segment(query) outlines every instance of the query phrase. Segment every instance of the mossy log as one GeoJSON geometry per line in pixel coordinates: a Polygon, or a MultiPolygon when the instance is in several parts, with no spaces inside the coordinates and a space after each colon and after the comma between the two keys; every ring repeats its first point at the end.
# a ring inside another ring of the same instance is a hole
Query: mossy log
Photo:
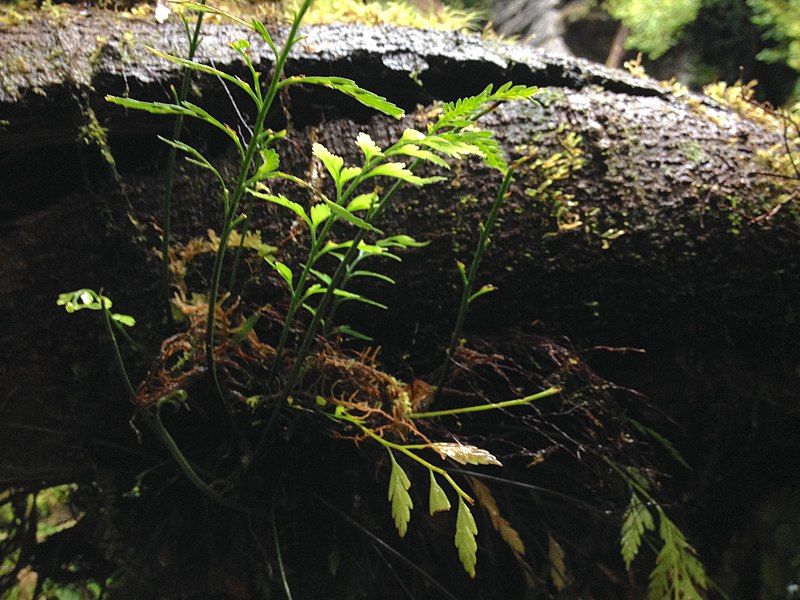
{"type": "MultiPolygon", "coordinates": [[[[351,26],[306,27],[306,37],[287,65],[287,72],[347,76],[403,106],[411,114],[404,123],[376,117],[354,102],[325,90],[294,90],[270,118],[277,128],[291,121],[293,143],[284,146],[283,168],[302,176],[316,177],[308,142],[315,139],[341,155],[354,157],[354,135],[363,130],[385,145],[411,124],[420,127],[432,101],[453,99],[505,81],[542,86],[540,102],[505,106],[485,119],[512,157],[533,152],[538,159],[518,174],[480,278],[500,289],[476,305],[467,329],[492,334],[539,319],[584,347],[613,344],[646,347],[653,357],[619,370],[666,407],[678,397],[699,402],[707,400],[714,382],[730,385],[721,371],[709,380],[697,361],[727,365],[729,375],[776,381],[796,363],[800,226],[791,203],[776,211],[776,199],[790,190],[786,180],[772,176],[762,154],[781,142],[780,134],[706,97],[675,93],[671,87],[585,62],[460,34],[351,26]]],[[[132,435],[125,429],[130,410],[113,378],[99,330],[86,319],[68,318],[55,304],[56,293],[80,287],[104,288],[121,308],[144,322],[158,312],[158,207],[163,190],[165,150],[153,139],[171,128],[168,120],[127,113],[104,102],[106,93],[164,101],[180,70],[145,51],[145,43],[181,53],[183,32],[179,24],[118,19],[104,14],[67,13],[58,23],[36,20],[0,31],[0,212],[1,216],[0,309],[6,318],[0,339],[0,420],[0,482],[91,478],[100,447],[112,451],[114,435],[132,435]]],[[[400,352],[424,339],[430,348],[446,338],[457,297],[456,259],[467,260],[480,222],[499,185],[498,175],[472,162],[455,168],[450,183],[403,191],[381,226],[389,233],[406,233],[432,243],[389,268],[398,285],[373,290],[390,309],[350,315],[387,347],[400,352]]],[[[219,228],[220,210],[207,179],[183,166],[176,192],[175,235],[179,244],[219,228]]],[[[253,229],[296,260],[292,224],[267,205],[249,209],[253,229]]],[[[225,69],[242,70],[226,43],[245,34],[234,26],[208,25],[200,57],[225,69]]],[[[214,78],[202,78],[193,89],[197,102],[239,124],[228,96],[214,78]]],[[[229,161],[223,142],[194,123],[186,135],[220,161],[229,161]]],[[[255,282],[246,293],[278,303],[283,299],[257,260],[252,262],[255,282]]],[[[252,39],[264,71],[271,65],[265,47],[252,39]]],[[[191,274],[200,285],[208,275],[199,268],[191,274]]]]}

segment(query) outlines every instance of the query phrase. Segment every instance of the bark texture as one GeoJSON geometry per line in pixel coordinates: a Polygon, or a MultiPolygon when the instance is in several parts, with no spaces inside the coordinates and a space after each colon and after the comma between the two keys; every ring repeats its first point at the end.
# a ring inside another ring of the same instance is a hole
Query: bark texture
{"type": "MultiPolygon", "coordinates": [[[[311,179],[318,173],[308,154],[312,138],[345,156],[354,157],[352,139],[364,129],[380,144],[390,143],[409,123],[421,127],[425,111],[414,107],[477,92],[489,83],[511,82],[543,86],[542,102],[504,107],[486,119],[512,157],[533,151],[545,163],[519,173],[481,277],[500,291],[477,304],[468,325],[472,331],[492,332],[538,320],[586,345],[611,343],[645,345],[653,351],[688,342],[694,356],[723,339],[740,349],[754,343],[786,349],[798,303],[798,220],[790,206],[758,225],[747,225],[747,217],[764,213],[784,186],[766,174],[757,152],[781,141],[778,135],[702,96],[675,96],[667,86],[592,64],[459,34],[351,26],[307,27],[306,38],[288,64],[288,73],[346,75],[413,112],[403,123],[373,117],[361,106],[327,90],[294,90],[271,118],[276,127],[291,118],[297,144],[286,145],[283,169],[311,179]]],[[[106,426],[98,415],[129,414],[113,382],[104,387],[110,368],[97,332],[86,340],[87,319],[68,319],[54,303],[58,292],[81,287],[104,287],[124,311],[143,317],[156,311],[158,206],[162,194],[164,153],[153,134],[170,130],[170,120],[127,113],[102,101],[107,93],[162,100],[181,75],[176,67],[147,53],[145,43],[181,53],[183,34],[180,25],[121,20],[104,14],[69,14],[58,23],[38,21],[0,31],[0,180],[2,313],[13,317],[2,333],[0,363],[3,420],[19,425],[14,436],[1,435],[2,478],[51,476],[84,468],[77,439],[91,439],[100,426],[123,432],[125,416],[106,426]],[[75,422],[68,434],[46,436],[25,429],[51,415],[54,430],[75,422]],[[19,456],[18,447],[36,442],[36,451],[19,456]],[[107,149],[116,160],[112,166],[101,155],[107,149]]],[[[457,298],[456,259],[468,260],[480,221],[500,184],[496,174],[473,164],[457,167],[451,183],[404,191],[382,224],[387,233],[408,233],[432,245],[406,254],[403,264],[388,266],[398,285],[377,291],[390,310],[349,315],[394,350],[446,339],[457,298]]],[[[183,170],[176,192],[175,235],[179,243],[219,228],[220,210],[209,182],[192,170],[183,170]]],[[[293,225],[268,206],[256,205],[249,211],[264,240],[296,260],[298,252],[285,233],[293,225]]],[[[234,26],[208,26],[200,58],[225,69],[240,68],[225,44],[245,34],[234,26]]],[[[217,80],[202,78],[194,89],[201,105],[239,122],[217,80]]],[[[197,124],[189,124],[188,138],[222,161],[228,161],[223,143],[197,124]]],[[[257,261],[252,262],[258,283],[247,294],[278,303],[282,298],[257,261]]],[[[270,67],[265,46],[251,39],[264,71],[270,67]]],[[[201,263],[189,276],[198,285],[208,276],[201,263]]]]}

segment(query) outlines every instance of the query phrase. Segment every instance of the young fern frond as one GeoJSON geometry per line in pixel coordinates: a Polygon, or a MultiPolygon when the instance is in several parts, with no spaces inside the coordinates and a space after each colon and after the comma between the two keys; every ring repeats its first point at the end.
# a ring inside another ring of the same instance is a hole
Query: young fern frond
{"type": "Polygon", "coordinates": [[[518,161],[512,167],[507,169],[498,193],[485,222],[481,224],[480,234],[468,273],[462,263],[458,263],[458,269],[461,275],[463,284],[460,304],[448,347],[445,352],[444,362],[441,367],[436,387],[436,393],[439,394],[447,378],[452,360],[459,343],[467,313],[471,303],[481,296],[492,291],[493,287],[485,286],[476,292],[473,291],[484,252],[489,243],[491,233],[507,194],[510,185],[513,180],[513,174],[516,167],[522,161],[518,161]]]}
{"type": "Polygon", "coordinates": [[[430,480],[429,503],[429,511],[430,515],[443,511],[448,511],[452,508],[450,502],[445,492],[437,482],[433,472],[429,471],[430,480]]]}
{"type": "MultiPolygon", "coordinates": [[[[281,402],[277,402],[257,448],[262,447],[268,430],[275,421],[285,401],[296,383],[303,365],[303,361],[311,346],[319,328],[326,320],[329,328],[331,323],[327,313],[333,309],[333,290],[341,285],[351,262],[356,258],[356,250],[366,231],[363,227],[353,238],[354,244],[349,247],[332,277],[333,283],[322,297],[300,345],[295,362],[286,380],[281,402]]],[[[449,124],[440,122],[430,127],[427,134],[407,128],[399,141],[383,152],[382,156],[390,156],[406,145],[425,146],[446,156],[460,158],[469,155],[486,156],[480,148],[466,140],[476,139],[462,128],[442,131],[449,124]]],[[[336,180],[336,175],[332,174],[337,185],[337,195],[336,204],[344,204],[360,182],[376,172],[394,179],[393,185],[380,199],[364,221],[371,225],[389,203],[402,183],[424,185],[441,180],[438,178],[417,178],[412,172],[424,159],[419,157],[407,167],[401,163],[372,164],[378,162],[377,155],[372,155],[365,164],[360,175],[356,176],[347,189],[340,193],[342,187],[336,180]]],[[[273,367],[273,376],[280,367],[282,354],[299,304],[292,300],[277,349],[277,357],[273,367]]],[[[324,241],[334,220],[329,220],[325,225],[312,250],[312,256],[318,250],[317,245],[324,241]]],[[[493,105],[470,113],[470,118],[475,120],[498,105],[500,101],[495,101],[493,105]]],[[[363,136],[357,143],[366,154],[375,150],[363,136]],[[365,151],[364,146],[371,149],[365,151]]],[[[308,274],[304,270],[299,279],[298,288],[302,289],[308,274]]],[[[525,88],[515,93],[532,95],[536,88],[525,88]]]]}

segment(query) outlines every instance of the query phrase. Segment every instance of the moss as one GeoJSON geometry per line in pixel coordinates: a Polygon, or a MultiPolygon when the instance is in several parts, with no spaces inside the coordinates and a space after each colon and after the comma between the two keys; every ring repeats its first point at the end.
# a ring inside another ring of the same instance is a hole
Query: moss
{"type": "Polygon", "coordinates": [[[539,150],[535,148],[527,150],[534,158],[525,168],[529,184],[524,193],[542,204],[553,221],[558,233],[562,233],[580,228],[583,224],[578,204],[573,194],[565,192],[563,184],[571,180],[575,174],[585,166],[586,160],[583,148],[583,138],[562,123],[555,132],[562,149],[544,157],[539,155],[539,150]]]}
{"type": "Polygon", "coordinates": [[[707,159],[707,155],[699,144],[694,140],[687,140],[683,146],[683,152],[686,159],[695,164],[699,164],[703,162],[707,159]]]}
{"type": "Polygon", "coordinates": [[[107,163],[115,170],[116,168],[116,163],[107,141],[107,129],[100,124],[94,112],[90,107],[86,107],[84,113],[87,119],[85,124],[80,128],[79,135],[79,139],[89,146],[96,146],[107,163]]]}
{"type": "MultiPolygon", "coordinates": [[[[390,0],[386,2],[365,2],[357,0],[316,0],[306,15],[305,22],[311,24],[320,24],[337,22],[376,25],[386,24],[423,29],[444,30],[456,30],[475,29],[480,16],[477,12],[463,11],[444,6],[434,11],[422,11],[410,3],[400,0],[390,0]]],[[[289,13],[294,12],[294,5],[289,4],[289,13]]]]}

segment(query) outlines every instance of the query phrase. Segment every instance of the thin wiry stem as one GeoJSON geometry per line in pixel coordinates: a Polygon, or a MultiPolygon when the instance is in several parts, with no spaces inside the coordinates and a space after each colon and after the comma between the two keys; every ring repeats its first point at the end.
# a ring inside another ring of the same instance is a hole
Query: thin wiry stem
{"type": "Polygon", "coordinates": [[[487,217],[486,221],[482,224],[478,243],[475,250],[470,268],[463,285],[458,313],[438,379],[435,392],[438,397],[448,375],[453,356],[459,343],[467,313],[472,299],[474,286],[477,279],[478,270],[485,250],[488,244],[490,235],[513,178],[514,165],[505,173],[500,189],[487,217]]]}
{"type": "Polygon", "coordinates": [[[411,451],[406,445],[391,442],[379,435],[369,428],[363,425],[360,420],[345,414],[346,415],[326,415],[333,420],[337,419],[346,421],[358,427],[367,435],[382,445],[388,450],[397,450],[431,471],[438,474],[446,480],[458,495],[471,504],[474,504],[474,500],[459,486],[448,472],[443,469],[432,464],[411,451]]]}
{"type": "Polygon", "coordinates": [[[458,599],[440,583],[416,563],[406,557],[379,537],[374,534],[343,511],[318,494],[312,493],[313,497],[342,519],[357,529],[373,541],[423,577],[435,587],[445,597],[451,600],[456,600],[458,599]]]}
{"type": "Polygon", "coordinates": [[[235,221],[240,202],[244,194],[249,172],[259,141],[267,114],[279,90],[279,81],[292,46],[296,41],[296,36],[300,23],[312,0],[304,0],[295,17],[285,43],[276,61],[275,68],[269,88],[259,108],[251,139],[247,146],[241,165],[236,184],[220,237],[219,246],[215,259],[209,291],[209,304],[205,342],[206,360],[212,376],[218,384],[218,379],[213,351],[214,347],[216,309],[219,293],[221,275],[225,254],[231,233],[236,225],[235,221]]]}
{"type": "Polygon", "coordinates": [[[277,525],[275,517],[275,507],[277,491],[273,496],[271,510],[271,522],[274,542],[280,575],[285,595],[287,600],[292,600],[292,596],[287,577],[277,530],[277,525]]]}
{"type": "MultiPolygon", "coordinates": [[[[141,409],[139,413],[147,425],[154,431],[170,453],[180,469],[193,485],[208,498],[221,505],[240,512],[248,513],[250,511],[222,495],[203,481],[164,426],[160,419],[160,405],[157,405],[157,411],[155,416],[151,415],[146,409],[141,409]]],[[[111,342],[117,368],[131,402],[135,400],[136,394],[123,359],[111,322],[110,312],[101,290],[99,295],[107,334],[111,342]]]]}
{"type": "Polygon", "coordinates": [[[443,410],[414,413],[409,414],[408,417],[413,419],[424,418],[429,418],[445,416],[451,416],[468,413],[479,412],[489,410],[499,409],[528,404],[534,401],[557,394],[562,390],[557,387],[552,387],[540,392],[522,398],[494,403],[490,403],[472,406],[443,410]]]}
{"type": "MultiPolygon", "coordinates": [[[[168,158],[166,183],[162,209],[162,284],[165,297],[165,308],[168,321],[172,323],[172,313],[170,307],[170,291],[169,252],[171,237],[171,209],[176,167],[177,146],[170,146],[168,158]]],[[[200,12],[197,17],[195,27],[189,39],[189,44],[187,56],[188,60],[192,60],[201,41],[200,36],[204,14],[200,12]]],[[[184,66],[183,77],[180,90],[176,99],[176,103],[181,105],[187,98],[191,82],[192,70],[184,66]]],[[[184,115],[177,115],[175,120],[171,139],[176,141],[180,139],[183,126],[184,115]]],[[[206,0],[200,0],[201,5],[205,4],[206,0]]]]}

